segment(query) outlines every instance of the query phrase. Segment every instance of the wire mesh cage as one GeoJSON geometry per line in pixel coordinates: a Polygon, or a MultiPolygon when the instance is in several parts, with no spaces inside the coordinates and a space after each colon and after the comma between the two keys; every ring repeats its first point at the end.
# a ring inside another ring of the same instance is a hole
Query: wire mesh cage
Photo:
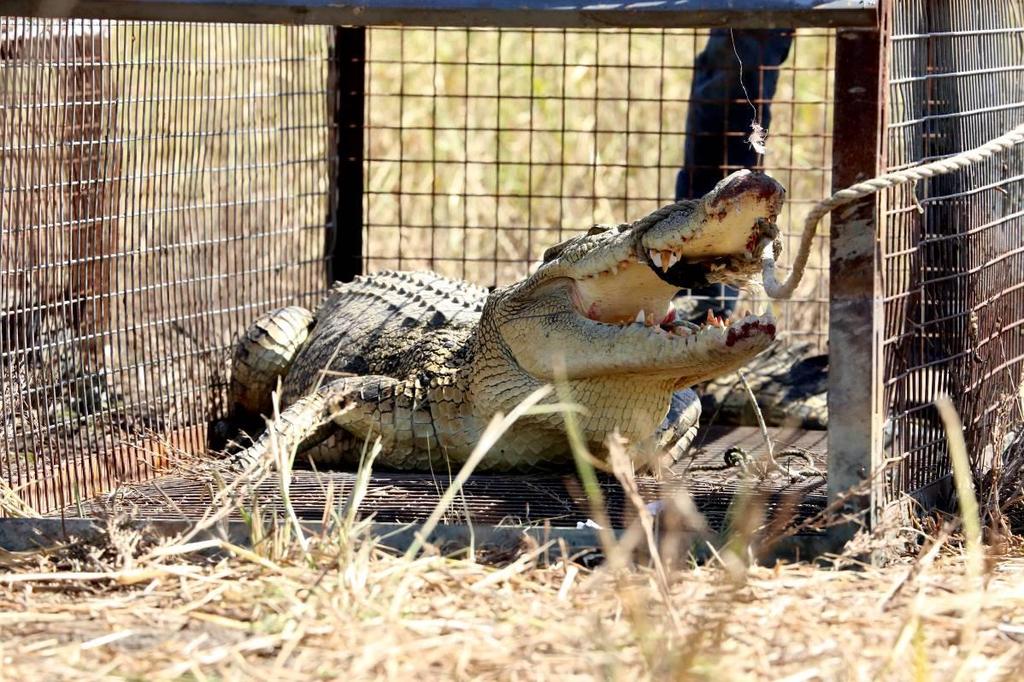
{"type": "MultiPolygon", "coordinates": [[[[975,147],[1021,121],[1021,3],[981,12],[953,0],[902,0],[883,4],[880,25],[857,31],[829,29],[823,9],[809,22],[781,12],[763,15],[791,19],[760,33],[786,36],[786,51],[744,72],[739,43],[758,32],[699,28],[583,28],[589,15],[562,15],[530,29],[531,13],[505,14],[517,28],[444,26],[454,15],[439,13],[422,28],[372,26],[376,5],[355,21],[366,29],[156,21],[0,18],[0,477],[40,511],[63,508],[122,483],[156,476],[173,450],[204,451],[210,427],[225,415],[229,349],[251,320],[268,309],[295,302],[314,306],[332,279],[388,268],[432,270],[493,288],[525,276],[549,246],[596,223],[629,222],[674,199],[703,193],[694,178],[717,178],[739,167],[761,167],[786,185],[784,254],[794,252],[804,215],[835,186],[975,147]],[[720,97],[692,87],[699,60],[724,49],[725,75],[748,84],[741,96],[720,97]],[[711,102],[721,122],[745,121],[706,136],[689,120],[698,105],[711,102]],[[770,124],[763,154],[750,145],[750,120],[770,124]]],[[[845,363],[830,380],[835,404],[848,411],[829,415],[829,493],[885,470],[869,507],[921,493],[948,475],[944,435],[931,404],[940,392],[955,395],[979,464],[993,459],[1010,420],[1024,362],[1024,232],[1020,216],[1021,149],[967,170],[889,191],[867,212],[868,264],[838,258],[824,226],[815,241],[809,270],[792,301],[769,301],[751,290],[741,305],[775,307],[785,338],[845,363]],[[876,279],[875,294],[849,289],[845,276],[863,271],[876,279]],[[828,336],[854,320],[849,336],[828,336]],[[836,305],[852,296],[867,307],[836,305]],[[858,430],[877,420],[879,433],[858,430]]],[[[862,241],[833,216],[832,240],[862,241]]],[[[657,24],[656,14],[615,15],[621,23],[657,24]]],[[[833,23],[865,18],[843,5],[833,23]]],[[[312,2],[310,11],[347,12],[312,2]]]]}
{"type": "MultiPolygon", "coordinates": [[[[8,19],[3,122],[13,143],[4,150],[4,274],[11,300],[4,300],[5,476],[31,503],[46,509],[61,507],[126,481],[154,475],[164,441],[193,451],[204,448],[207,426],[224,414],[225,354],[254,315],[284,303],[313,303],[328,284],[330,191],[326,183],[339,121],[331,106],[349,74],[329,74],[332,30],[237,25],[8,19]],[[34,208],[44,203],[60,212],[49,217],[34,208]]],[[[522,277],[546,247],[597,222],[625,222],[672,200],[683,159],[683,137],[694,57],[707,40],[707,30],[544,30],[372,28],[367,32],[365,70],[365,186],[338,185],[338,193],[365,197],[363,218],[365,249],[361,270],[427,268],[492,287],[522,277]]],[[[802,210],[829,187],[830,72],[833,38],[828,30],[802,30],[777,72],[768,168],[791,188],[785,224],[798,224],[802,210]]],[[[822,343],[827,298],[822,237],[808,285],[797,302],[783,306],[794,325],[822,343]]],[[[764,117],[765,103],[755,99],[721,103],[764,117]]],[[[717,178],[733,170],[724,148],[709,163],[717,178]]],[[[745,146],[743,130],[729,133],[745,146]]]]}
{"type": "MultiPolygon", "coordinates": [[[[799,227],[809,206],[830,189],[833,37],[827,29],[800,29],[779,65],[760,56],[745,79],[753,82],[749,99],[712,99],[716,113],[743,121],[727,129],[690,132],[716,146],[685,162],[684,153],[688,109],[694,97],[710,99],[715,95],[692,91],[694,61],[708,46],[708,30],[621,30],[397,29],[379,28],[370,30],[367,44],[365,242],[366,268],[428,269],[488,286],[503,285],[524,277],[548,247],[597,223],[617,224],[634,220],[677,198],[703,194],[710,186],[693,187],[693,177],[721,178],[740,167],[738,156],[776,176],[789,189],[782,225],[799,227]],[[768,110],[771,129],[766,154],[759,159],[747,142],[750,120],[765,121],[768,110]],[[771,96],[766,96],[765,80],[773,81],[771,96]]],[[[817,239],[809,274],[795,299],[779,304],[783,327],[790,335],[808,337],[823,349],[827,318],[827,235],[817,239]]],[[[712,48],[729,54],[709,56],[728,65],[736,64],[731,37],[725,32],[712,48]]],[[[753,31],[760,51],[775,31],[753,31]]],[[[789,231],[784,248],[793,249],[798,235],[789,231]]],[[[764,306],[768,301],[753,295],[749,304],[764,306]]]]}
{"type": "MultiPolygon", "coordinates": [[[[890,437],[886,457],[895,463],[885,485],[888,499],[925,490],[950,474],[945,432],[932,404],[937,394],[951,395],[964,422],[968,446],[979,471],[989,466],[1002,451],[1007,430],[1022,417],[1018,403],[1024,374],[1024,194],[1024,150],[1019,147],[961,171],[891,191],[884,204],[884,238],[881,244],[884,276],[884,400],[890,437]]],[[[974,2],[905,0],[893,3],[889,59],[889,94],[886,169],[894,170],[963,152],[981,145],[1020,124],[1024,116],[1024,7],[1018,2],[987,4],[982,12],[974,2]]]]}
{"type": "Polygon", "coordinates": [[[328,29],[318,28],[0,18],[0,333],[0,473],[31,505],[50,510],[107,490],[121,481],[151,476],[160,459],[159,441],[198,452],[205,446],[207,424],[222,412],[229,344],[256,313],[285,303],[317,300],[325,286],[328,144],[331,122],[327,93],[328,29]]]}

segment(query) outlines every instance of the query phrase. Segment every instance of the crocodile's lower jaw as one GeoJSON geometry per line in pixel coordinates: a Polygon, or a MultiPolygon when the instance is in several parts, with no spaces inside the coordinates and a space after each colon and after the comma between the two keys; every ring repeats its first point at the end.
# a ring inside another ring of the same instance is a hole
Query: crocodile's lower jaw
{"type": "MultiPolygon", "coordinates": [[[[746,314],[735,318],[720,319],[711,314],[698,325],[678,315],[672,303],[678,292],[678,286],[664,279],[664,272],[656,272],[657,265],[645,261],[625,260],[610,271],[565,282],[572,309],[577,318],[575,326],[582,331],[581,338],[605,338],[617,347],[616,353],[644,359],[642,363],[623,363],[623,373],[653,377],[671,377],[679,387],[685,387],[740,367],[772,343],[776,333],[776,322],[769,311],[759,315],[746,314]]],[[[693,267],[709,267],[712,263],[694,263],[693,267]]],[[[735,278],[743,283],[745,273],[740,271],[735,278]]],[[[721,268],[724,280],[732,270],[721,268]]],[[[610,366],[594,361],[606,372],[610,366]]],[[[587,373],[587,363],[576,363],[587,373]]],[[[668,268],[678,267],[665,260],[668,268]]]]}
{"type": "Polygon", "coordinates": [[[568,289],[573,311],[593,324],[623,328],[635,326],[648,328],[652,334],[680,339],[695,339],[719,342],[731,350],[741,341],[763,335],[773,339],[776,331],[775,321],[768,311],[759,316],[746,315],[736,319],[719,319],[709,312],[707,319],[697,326],[678,316],[672,302],[678,292],[678,286],[665,281],[653,271],[653,265],[624,260],[614,270],[572,281],[568,289]]]}

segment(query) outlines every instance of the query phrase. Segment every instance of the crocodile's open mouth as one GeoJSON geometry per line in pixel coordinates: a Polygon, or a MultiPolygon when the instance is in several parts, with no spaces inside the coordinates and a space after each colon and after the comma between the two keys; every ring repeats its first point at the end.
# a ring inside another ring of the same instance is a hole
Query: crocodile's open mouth
{"type": "Polygon", "coordinates": [[[636,325],[649,328],[651,332],[684,339],[713,336],[722,339],[729,348],[742,339],[763,334],[773,337],[776,330],[775,322],[769,311],[757,316],[747,313],[735,317],[719,318],[709,311],[706,319],[697,325],[680,316],[672,303],[680,288],[698,288],[712,281],[743,284],[756,263],[762,238],[776,235],[775,215],[755,220],[748,233],[733,231],[730,238],[701,244],[694,239],[677,250],[670,243],[659,249],[645,249],[641,254],[632,254],[607,270],[572,280],[570,295],[575,312],[593,322],[621,327],[636,325]],[[701,254],[697,259],[691,256],[694,252],[701,254]]]}
{"type": "Polygon", "coordinates": [[[743,340],[755,336],[766,335],[773,339],[776,332],[776,323],[769,310],[757,316],[748,311],[742,315],[718,318],[709,310],[705,320],[697,324],[683,318],[671,303],[678,288],[661,281],[643,264],[626,263],[621,265],[617,274],[604,274],[574,282],[569,292],[573,307],[577,314],[598,325],[622,328],[645,327],[650,333],[677,340],[715,339],[730,347],[743,340]]]}
{"type": "Polygon", "coordinates": [[[751,272],[759,269],[761,251],[765,239],[772,240],[778,235],[777,214],[773,214],[755,219],[748,231],[732,231],[717,235],[717,240],[707,239],[705,232],[680,245],[670,243],[659,248],[649,248],[644,242],[644,255],[642,259],[660,279],[680,289],[697,289],[712,283],[748,279],[751,272]]]}
{"type": "Polygon", "coordinates": [[[689,385],[737,368],[773,341],[777,327],[770,313],[758,315],[746,314],[723,320],[711,315],[696,325],[679,315],[672,303],[681,290],[718,282],[742,286],[760,275],[760,255],[767,242],[777,245],[777,220],[786,192],[778,182],[763,174],[740,170],[726,178],[700,200],[686,200],[664,206],[636,222],[615,227],[597,226],[548,249],[536,273],[496,302],[508,306],[501,327],[504,340],[521,366],[536,377],[555,376],[557,355],[570,378],[631,374],[674,379],[678,385],[689,385]]]}

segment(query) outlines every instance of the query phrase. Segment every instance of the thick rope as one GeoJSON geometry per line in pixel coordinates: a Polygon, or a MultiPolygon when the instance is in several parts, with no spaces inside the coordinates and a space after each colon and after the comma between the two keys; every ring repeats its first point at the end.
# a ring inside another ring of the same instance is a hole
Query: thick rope
{"type": "Polygon", "coordinates": [[[776,279],[774,251],[771,241],[766,239],[762,256],[762,267],[764,288],[768,296],[775,299],[790,297],[803,276],[819,221],[822,217],[835,209],[882,190],[915,181],[951,173],[989,158],[1000,152],[1008,150],[1024,141],[1024,123],[981,146],[947,158],[880,176],[839,191],[814,206],[805,220],[800,244],[794,260],[792,271],[786,281],[781,283],[776,279]]]}

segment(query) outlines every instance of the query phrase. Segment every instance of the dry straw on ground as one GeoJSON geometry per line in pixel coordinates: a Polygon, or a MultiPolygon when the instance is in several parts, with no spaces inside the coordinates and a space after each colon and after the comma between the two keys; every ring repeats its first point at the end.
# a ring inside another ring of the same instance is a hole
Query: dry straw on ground
{"type": "MultiPolygon", "coordinates": [[[[733,537],[703,566],[647,550],[652,563],[635,563],[613,542],[602,548],[608,560],[596,568],[575,561],[557,546],[525,545],[511,556],[442,556],[429,545],[398,555],[374,540],[352,504],[324,514],[330,531],[304,538],[288,516],[271,521],[256,506],[247,507],[255,537],[253,549],[189,536],[160,540],[112,516],[101,539],[44,552],[0,555],[0,679],[414,679],[611,679],[962,680],[1017,679],[1024,668],[1024,551],[1019,542],[1003,543],[1003,554],[985,559],[978,537],[977,508],[964,504],[965,546],[954,540],[960,524],[954,519],[921,542],[917,554],[883,568],[865,565],[848,555],[829,567],[806,564],[759,567],[748,562],[747,537],[733,537]]],[[[611,440],[611,468],[629,492],[634,487],[623,451],[611,440]]],[[[488,433],[496,438],[515,418],[497,416],[488,433]]],[[[576,453],[584,482],[592,474],[586,452],[576,453]]],[[[362,476],[353,496],[357,501],[367,482],[362,476]]],[[[967,477],[960,477],[967,497],[973,499],[967,477]]],[[[288,469],[288,458],[277,454],[276,465],[288,469]]]]}
{"type": "Polygon", "coordinates": [[[16,568],[8,556],[0,580],[0,678],[15,680],[72,677],[76,679],[313,679],[317,678],[546,679],[556,678],[665,679],[1012,679],[1024,665],[1024,558],[1020,554],[991,563],[982,586],[969,581],[960,552],[939,547],[918,561],[888,568],[835,571],[801,565],[746,569],[738,580],[717,564],[668,572],[666,604],[652,569],[638,568],[616,574],[560,561],[544,568],[535,564],[537,550],[498,565],[434,556],[405,560],[339,534],[314,541],[306,554],[295,543],[256,553],[228,547],[230,558],[214,561],[188,559],[188,546],[146,545],[131,533],[114,532],[107,547],[78,547],[52,557],[25,557],[16,568]]]}

